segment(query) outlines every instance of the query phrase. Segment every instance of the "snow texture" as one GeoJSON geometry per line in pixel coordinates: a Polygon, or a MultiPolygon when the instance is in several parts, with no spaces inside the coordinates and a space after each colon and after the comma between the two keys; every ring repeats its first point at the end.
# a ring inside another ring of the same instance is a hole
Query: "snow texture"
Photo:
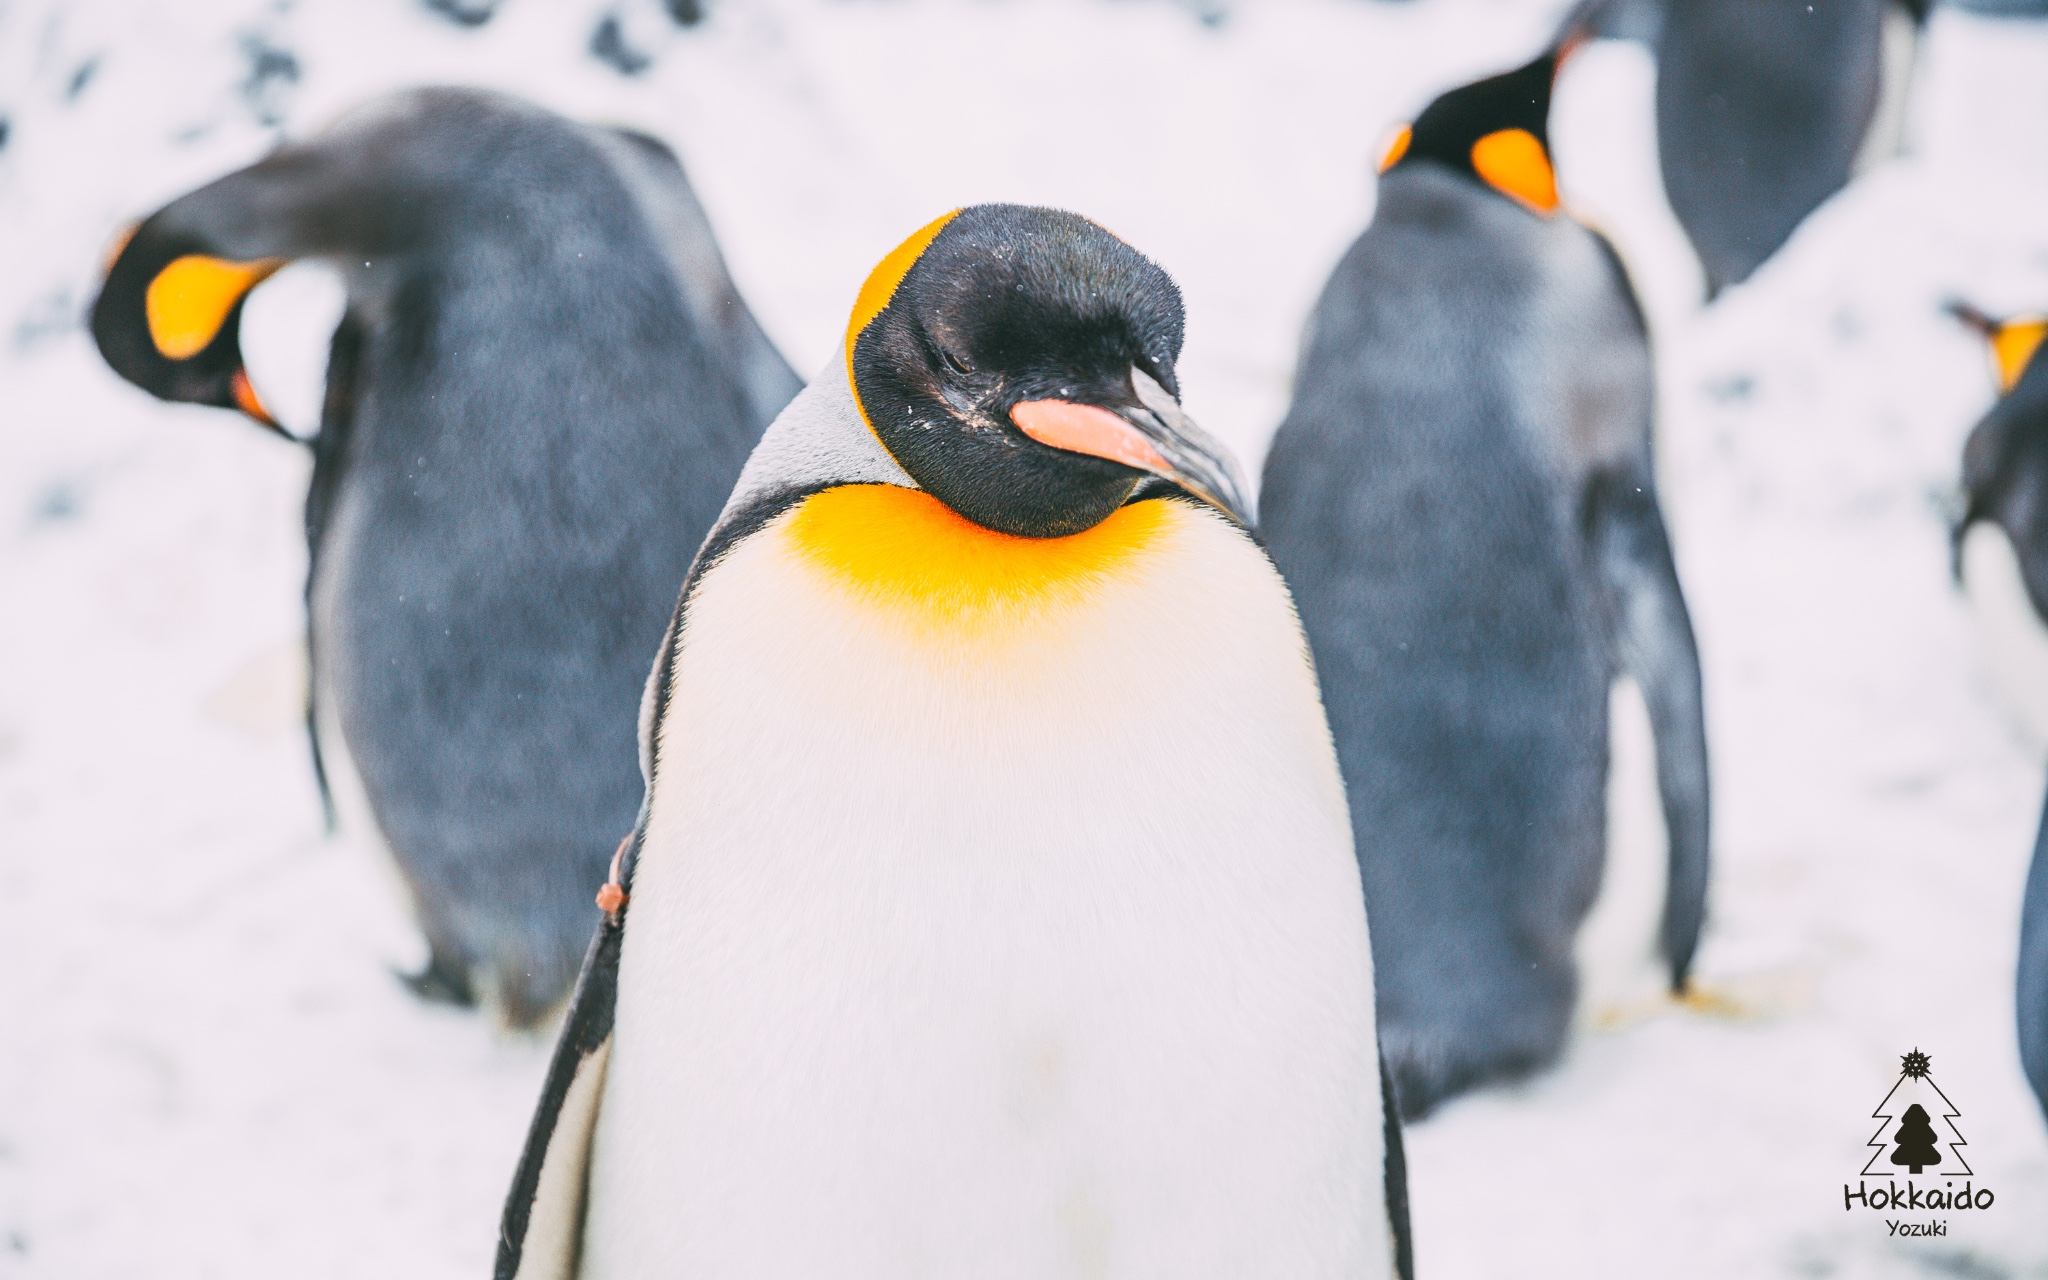
{"type": "MultiPolygon", "coordinates": [[[[544,1042],[502,1039],[484,1019],[414,1003],[386,971],[420,959],[392,877],[357,842],[325,838],[296,718],[305,457],[227,413],[156,403],[106,370],[79,324],[119,227],[376,92],[421,81],[486,84],[669,139],[686,161],[743,291],[798,369],[823,366],[864,271],[903,235],[949,206],[995,198],[1068,206],[1098,219],[1162,262],[1184,286],[1191,320],[1182,374],[1192,415],[1255,464],[1284,409],[1299,326],[1327,271],[1371,213],[1371,163],[1392,126],[1444,87],[1529,57],[1562,7],[1536,0],[982,0],[722,0],[686,27],[653,0],[0,1],[0,1005],[0,1277],[480,1277],[488,1267],[497,1211],[543,1070],[544,1042]]],[[[1716,790],[1716,872],[1698,1008],[1623,1002],[1590,1009],[1559,1070],[1456,1102],[1408,1134],[1419,1266],[1426,1277],[2048,1276],[2048,1132],[2018,1070],[2010,1003],[2019,893],[2042,796],[2042,765],[2000,702],[1946,563],[1961,441],[1992,393],[1977,340],[1938,311],[1952,292],[1994,311],[2048,306],[2048,24],[1940,12],[1922,62],[1907,151],[1823,208],[1752,281],[1701,312],[1698,273],[1657,186],[1649,57],[1635,46],[1595,45],[1565,71],[1554,125],[1567,200],[1614,234],[1640,280],[1660,345],[1664,494],[1704,654],[1716,790]],[[1995,1207],[1952,1217],[1945,1238],[1903,1241],[1838,1197],[1866,1161],[1871,1113],[1912,1045],[1929,1051],[1995,1207]]],[[[260,390],[295,426],[309,426],[334,290],[309,269],[284,273],[251,306],[249,350],[260,390]]]]}

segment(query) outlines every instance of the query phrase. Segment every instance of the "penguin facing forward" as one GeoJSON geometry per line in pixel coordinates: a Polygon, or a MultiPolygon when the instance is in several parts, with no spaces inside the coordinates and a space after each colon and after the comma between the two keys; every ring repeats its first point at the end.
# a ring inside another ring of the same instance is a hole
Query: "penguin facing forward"
{"type": "Polygon", "coordinates": [[[1664,0],[1655,46],[1657,64],[1656,103],[1659,163],[1669,204],[1699,256],[1709,302],[1728,286],[1741,283],[1786,242],[1804,218],[1858,174],[1897,153],[1903,136],[1911,74],[1931,0],[1664,0]]]}
{"type": "Polygon", "coordinates": [[[238,409],[274,429],[243,367],[238,330],[247,292],[289,259],[325,259],[342,274],[349,302],[333,339],[305,516],[314,741],[342,793],[358,791],[406,883],[431,956],[414,989],[466,1004],[482,989],[512,1025],[531,1025],[567,992],[596,916],[586,897],[640,803],[633,711],[679,584],[761,431],[800,386],[738,297],[679,165],[660,144],[639,135],[582,126],[504,95],[427,88],[362,107],[328,132],[179,198],[142,222],[113,262],[90,321],[102,354],[122,377],[165,399],[238,409]]]}
{"type": "Polygon", "coordinates": [[[1637,682],[1649,710],[1669,851],[1658,946],[1673,990],[1683,989],[1703,917],[1708,865],[1708,781],[1698,659],[1656,495],[1652,457],[1653,371],[1644,323],[1622,264],[1602,238],[1560,211],[1545,127],[1557,51],[1441,96],[1398,138],[1385,159],[1374,220],[1337,266],[1310,319],[1292,401],[1264,467],[1261,534],[1293,590],[1314,654],[1342,766],[1373,924],[1381,1043],[1404,1115],[1417,1118],[1460,1090],[1542,1067],[1560,1052],[1575,999],[1574,938],[1603,881],[1611,685],[1624,674],[1637,682]]]}
{"type": "MultiPolygon", "coordinates": [[[[2048,317],[2033,314],[1997,320],[1966,304],[1954,303],[1950,311],[1979,331],[1989,343],[2000,397],[1966,441],[1962,471],[1967,507],[1956,529],[1956,567],[1978,623],[1991,667],[2037,746],[2048,742],[2048,561],[2048,341],[2048,317]]],[[[2016,996],[2022,1066],[2044,1111],[2048,1111],[2048,813],[2044,815],[2023,897],[2016,996]]]]}
{"type": "Polygon", "coordinates": [[[940,217],[883,259],[857,297],[844,352],[771,426],[692,570],[642,709],[648,803],[626,843],[506,1208],[496,1274],[503,1279],[669,1275],[1406,1276],[1405,1173],[1375,1043],[1371,947],[1339,775],[1306,647],[1283,582],[1250,533],[1235,469],[1177,402],[1183,306],[1166,272],[1093,223],[1059,211],[987,204],[940,217]]]}

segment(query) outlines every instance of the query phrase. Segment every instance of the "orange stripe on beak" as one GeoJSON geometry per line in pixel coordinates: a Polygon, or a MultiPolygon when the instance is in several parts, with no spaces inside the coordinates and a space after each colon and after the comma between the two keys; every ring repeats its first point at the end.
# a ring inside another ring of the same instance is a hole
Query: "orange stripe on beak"
{"type": "Polygon", "coordinates": [[[1100,457],[1156,474],[1171,475],[1174,469],[1143,434],[1115,413],[1096,406],[1049,399],[1020,403],[1011,410],[1012,419],[1027,436],[1050,447],[1100,457]]]}

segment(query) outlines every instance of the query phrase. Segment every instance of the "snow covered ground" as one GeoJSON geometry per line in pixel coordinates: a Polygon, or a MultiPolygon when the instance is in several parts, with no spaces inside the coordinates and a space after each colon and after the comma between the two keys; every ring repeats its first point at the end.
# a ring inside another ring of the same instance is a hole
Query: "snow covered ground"
{"type": "MultiPolygon", "coordinates": [[[[740,285],[799,370],[822,365],[863,272],[904,233],[949,206],[994,198],[1066,205],[1096,217],[1160,260],[1184,285],[1192,319],[1183,376],[1194,415],[1255,464],[1284,407],[1298,326],[1331,263],[1371,213],[1370,163],[1390,127],[1442,87],[1525,59],[1561,6],[1526,0],[721,0],[697,28],[674,28],[652,0],[507,0],[490,24],[467,30],[408,0],[0,0],[0,870],[0,1277],[480,1277],[546,1048],[409,999],[385,971],[417,956],[387,874],[355,843],[324,837],[295,717],[304,458],[229,414],[157,404],[106,371],[77,323],[116,227],[379,90],[423,81],[495,84],[582,117],[638,124],[676,145],[713,217],[740,285]],[[587,52],[604,15],[648,68],[628,77],[587,52]]],[[[1426,1276],[2048,1276],[2048,1133],[2018,1071],[2010,1007],[2017,899],[2042,795],[2042,765],[2000,704],[1944,560],[1961,437],[1991,395],[1977,343],[1936,309],[1958,290],[1992,310],[2048,306],[2048,26],[1941,14],[1932,26],[1907,156],[1825,207],[1753,282],[1700,313],[1697,274],[1656,183],[1648,58],[1633,46],[1594,46],[1566,71],[1555,125],[1567,197],[1614,234],[1637,272],[1662,344],[1665,498],[1706,660],[1719,857],[1700,1008],[1600,1007],[1555,1073],[1456,1103],[1409,1132],[1419,1265],[1426,1276]],[[1881,1214],[1841,1209],[1902,1052],[1925,1048],[1995,1205],[1926,1242],[1888,1239],[1881,1214]]],[[[322,291],[285,275],[257,308],[274,404],[306,404],[288,374],[320,368],[322,291]]]]}

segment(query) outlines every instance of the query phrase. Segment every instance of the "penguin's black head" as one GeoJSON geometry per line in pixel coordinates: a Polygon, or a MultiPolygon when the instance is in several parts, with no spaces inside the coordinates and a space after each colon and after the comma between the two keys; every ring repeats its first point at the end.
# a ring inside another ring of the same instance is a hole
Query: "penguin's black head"
{"type": "Polygon", "coordinates": [[[1559,203],[1546,126],[1555,76],[1574,43],[1567,42],[1517,69],[1472,83],[1441,95],[1397,136],[1379,165],[1381,174],[1424,161],[1435,162],[1478,181],[1543,216],[1555,213],[1559,203]]]}
{"type": "Polygon", "coordinates": [[[857,300],[846,340],[849,375],[859,410],[884,447],[922,488],[961,516],[993,530],[1028,537],[1064,537],[1096,526],[1147,484],[1169,483],[1249,524],[1242,488],[1227,454],[1181,413],[1175,365],[1184,335],[1179,289],[1160,267],[1092,222],[1062,211],[986,204],[957,211],[921,229],[877,266],[857,300]]]}
{"type": "Polygon", "coordinates": [[[108,363],[122,376],[160,398],[239,410],[266,427],[285,433],[259,401],[246,373],[239,343],[240,314],[249,291],[286,263],[282,257],[240,262],[218,256],[200,236],[166,229],[160,215],[145,222],[118,245],[90,319],[93,335],[108,363]]]}

